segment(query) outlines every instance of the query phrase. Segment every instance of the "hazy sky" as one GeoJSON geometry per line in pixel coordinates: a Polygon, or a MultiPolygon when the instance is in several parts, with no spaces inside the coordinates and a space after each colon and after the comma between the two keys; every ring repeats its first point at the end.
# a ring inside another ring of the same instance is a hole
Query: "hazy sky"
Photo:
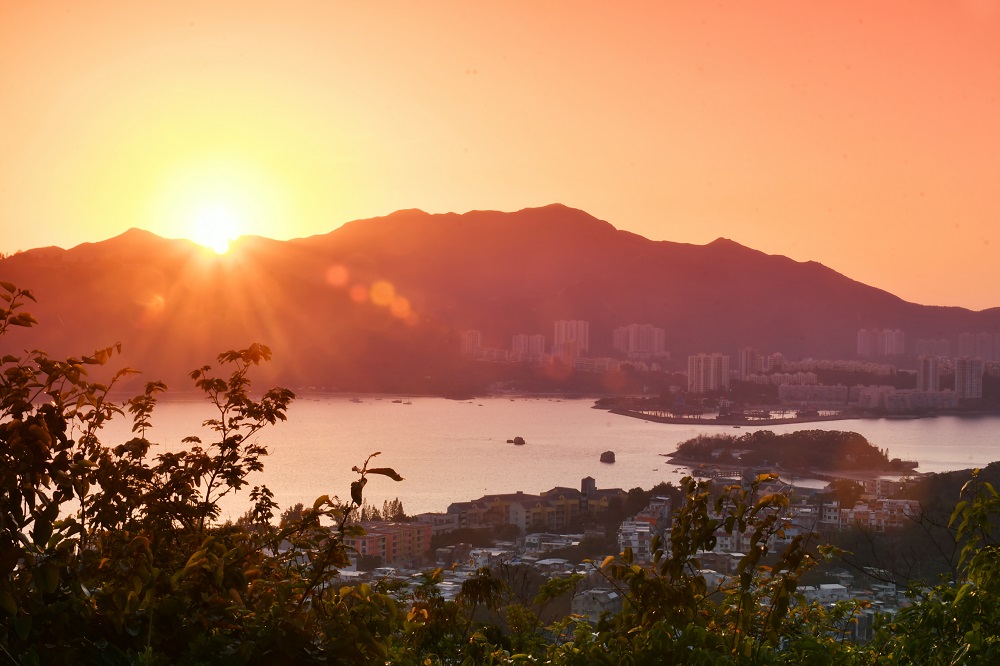
{"type": "Polygon", "coordinates": [[[746,2],[362,2],[304,1],[36,2],[0,0],[0,252],[102,240],[136,225],[168,237],[204,237],[211,226],[283,239],[328,232],[345,221],[416,207],[431,212],[519,209],[558,201],[650,238],[702,244],[722,236],[763,251],[817,262],[918,303],[983,307],[1000,306],[1000,5],[997,0],[877,2],[801,0],[746,2]]]}

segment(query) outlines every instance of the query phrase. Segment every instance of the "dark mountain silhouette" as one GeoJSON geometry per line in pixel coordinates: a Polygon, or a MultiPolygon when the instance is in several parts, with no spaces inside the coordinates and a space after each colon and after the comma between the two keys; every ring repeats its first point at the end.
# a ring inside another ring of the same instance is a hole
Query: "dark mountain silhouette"
{"type": "Polygon", "coordinates": [[[84,244],[68,250],[41,247],[0,260],[0,278],[32,290],[39,301],[28,308],[43,324],[29,334],[19,330],[0,343],[6,348],[39,347],[55,355],[79,355],[121,341],[125,350],[121,362],[182,387],[185,372],[213,359],[217,352],[259,341],[271,346],[276,356],[268,377],[292,386],[314,385],[347,390],[442,390],[461,385],[468,368],[457,355],[460,329],[482,329],[487,346],[508,347],[513,333],[543,333],[551,345],[555,319],[584,319],[590,322],[592,356],[611,353],[611,329],[634,322],[664,327],[677,367],[688,353],[720,351],[731,354],[746,345],[792,357],[853,358],[859,328],[898,328],[905,331],[910,347],[917,338],[956,338],[960,332],[1000,330],[1000,308],[981,311],[910,304],[884,291],[856,282],[819,264],[764,254],[723,238],[703,246],[648,240],[561,204],[509,213],[488,211],[435,215],[413,210],[352,222],[324,235],[284,242],[245,236],[223,258],[185,240],[169,240],[135,229],[103,242],[84,244]]]}

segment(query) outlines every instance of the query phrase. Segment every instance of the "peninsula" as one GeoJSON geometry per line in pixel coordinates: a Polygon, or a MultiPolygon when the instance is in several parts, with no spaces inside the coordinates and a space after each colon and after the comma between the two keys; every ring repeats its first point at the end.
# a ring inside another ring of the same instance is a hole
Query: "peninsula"
{"type": "Polygon", "coordinates": [[[765,429],[735,437],[727,434],[702,435],[679,444],[675,452],[666,456],[674,463],[693,466],[714,465],[722,467],[766,467],[779,471],[793,471],[799,473],[869,473],[902,474],[912,473],[918,463],[889,457],[888,451],[874,446],[860,433],[843,431],[803,430],[779,435],[765,429]]]}

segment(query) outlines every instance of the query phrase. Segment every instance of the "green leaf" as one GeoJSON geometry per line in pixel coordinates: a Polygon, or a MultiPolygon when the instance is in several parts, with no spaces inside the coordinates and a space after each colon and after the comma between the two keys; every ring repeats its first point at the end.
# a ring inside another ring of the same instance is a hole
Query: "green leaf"
{"type": "Polygon", "coordinates": [[[35,568],[33,572],[35,582],[39,589],[44,593],[50,594],[56,591],[59,581],[59,572],[57,566],[48,562],[35,568]]]}
{"type": "Polygon", "coordinates": [[[10,615],[13,616],[17,614],[17,604],[15,598],[6,590],[0,590],[0,609],[6,612],[10,615]]]}
{"type": "MultiPolygon", "coordinates": [[[[20,614],[15,618],[14,623],[15,631],[19,638],[23,641],[27,640],[31,632],[32,620],[31,616],[26,614],[20,614]]],[[[27,663],[22,661],[21,663],[27,663]]]]}
{"type": "Polygon", "coordinates": [[[970,591],[972,587],[972,583],[965,583],[959,590],[955,597],[952,603],[953,608],[957,607],[962,598],[970,591]]]}

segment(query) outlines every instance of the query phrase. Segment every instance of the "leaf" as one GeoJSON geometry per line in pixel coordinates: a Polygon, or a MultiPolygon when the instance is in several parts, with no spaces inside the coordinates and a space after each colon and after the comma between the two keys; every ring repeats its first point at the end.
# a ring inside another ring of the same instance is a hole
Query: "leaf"
{"type": "Polygon", "coordinates": [[[35,568],[33,573],[36,584],[43,593],[51,594],[58,588],[59,574],[58,568],[54,564],[46,563],[35,568]]]}
{"type": "Polygon", "coordinates": [[[954,599],[952,603],[952,608],[957,608],[959,603],[966,594],[970,591],[972,587],[972,583],[965,583],[959,590],[954,599]]]}
{"type": "Polygon", "coordinates": [[[398,482],[404,480],[401,476],[391,468],[374,468],[366,470],[368,474],[378,474],[387,476],[394,480],[398,482]]]}
{"type": "Polygon", "coordinates": [[[0,593],[0,608],[12,616],[17,614],[17,604],[15,598],[6,590],[2,590],[0,593]]]}
{"type": "Polygon", "coordinates": [[[14,326],[29,327],[39,323],[32,315],[27,313],[20,313],[10,318],[9,323],[14,326]]]}
{"type": "Polygon", "coordinates": [[[367,482],[367,478],[361,478],[351,483],[351,497],[354,504],[360,506],[362,503],[362,493],[364,486],[367,482]]]}
{"type": "Polygon", "coordinates": [[[36,545],[42,546],[48,542],[52,534],[53,526],[52,521],[43,519],[39,516],[34,526],[33,533],[33,540],[36,545]]]}

